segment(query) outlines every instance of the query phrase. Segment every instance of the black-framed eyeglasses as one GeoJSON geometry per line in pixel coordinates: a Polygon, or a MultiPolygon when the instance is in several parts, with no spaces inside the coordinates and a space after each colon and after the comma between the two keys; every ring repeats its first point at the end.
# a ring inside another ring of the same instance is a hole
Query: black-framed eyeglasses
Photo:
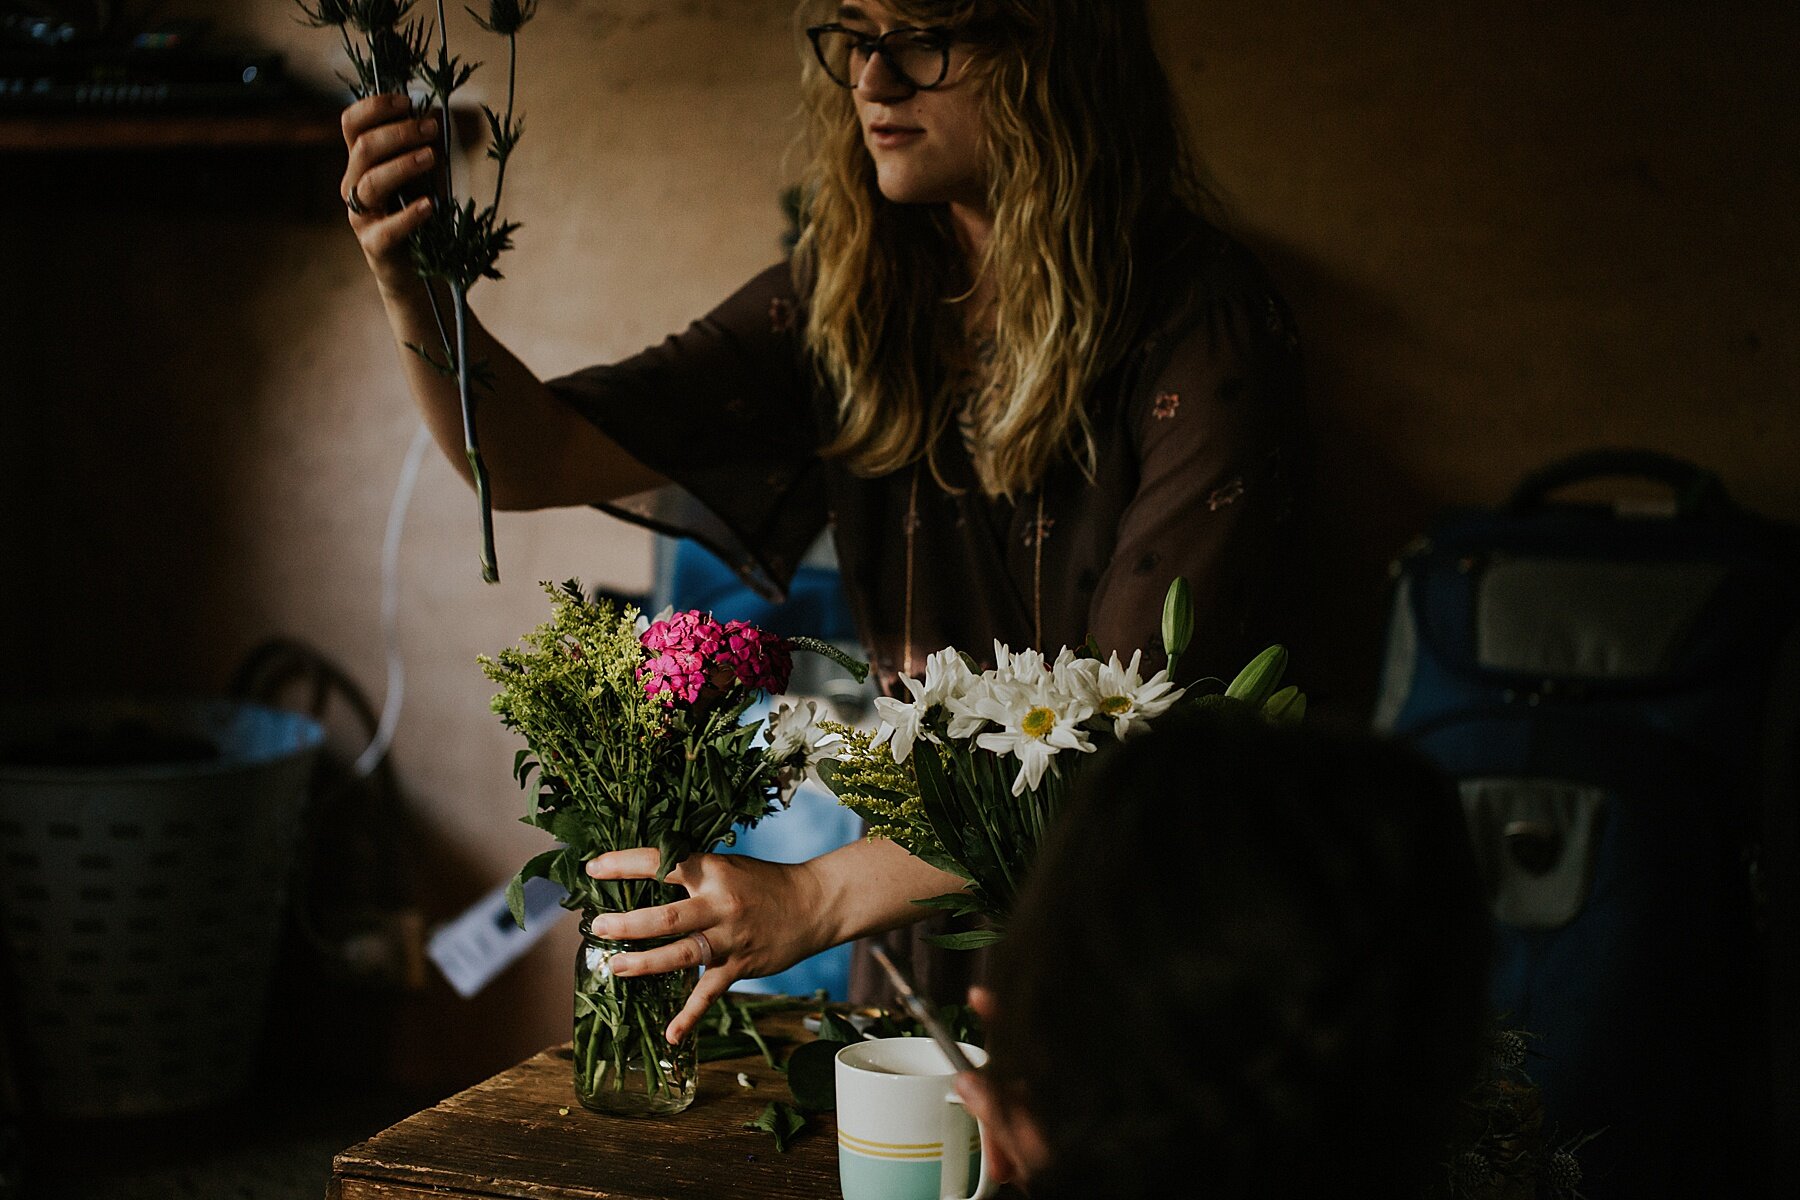
{"type": "Polygon", "coordinates": [[[835,23],[810,27],[806,31],[821,65],[829,77],[841,87],[855,89],[875,54],[881,54],[896,77],[915,90],[930,90],[943,84],[949,73],[950,49],[957,39],[953,31],[946,27],[899,27],[874,37],[835,23]]]}

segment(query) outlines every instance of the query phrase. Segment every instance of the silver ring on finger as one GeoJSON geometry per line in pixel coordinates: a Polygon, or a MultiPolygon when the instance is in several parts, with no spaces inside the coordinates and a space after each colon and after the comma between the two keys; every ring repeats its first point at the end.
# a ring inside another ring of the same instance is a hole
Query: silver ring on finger
{"type": "Polygon", "coordinates": [[[704,932],[694,931],[689,936],[696,944],[699,956],[697,965],[705,967],[710,965],[714,957],[713,947],[704,932]]]}
{"type": "Polygon", "coordinates": [[[349,212],[354,215],[364,215],[370,210],[358,199],[357,190],[358,181],[352,184],[345,199],[345,203],[349,212]]]}

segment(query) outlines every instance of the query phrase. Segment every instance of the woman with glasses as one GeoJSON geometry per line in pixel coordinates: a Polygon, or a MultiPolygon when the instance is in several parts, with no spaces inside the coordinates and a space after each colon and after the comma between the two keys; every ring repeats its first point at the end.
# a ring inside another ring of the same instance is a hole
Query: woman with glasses
{"type": "MultiPolygon", "coordinates": [[[[482,399],[482,444],[499,508],[588,505],[705,542],[762,592],[779,594],[807,549],[828,526],[865,647],[889,690],[940,647],[1074,646],[1092,634],[1102,651],[1156,650],[1162,597],[1174,576],[1188,578],[1201,615],[1189,662],[1201,673],[1234,669],[1267,635],[1300,467],[1298,346],[1286,308],[1253,258],[1200,215],[1207,198],[1187,154],[1142,0],[810,0],[801,7],[810,49],[802,73],[811,148],[804,229],[792,262],[768,269],[687,330],[630,359],[543,382],[477,326],[471,352],[491,365],[496,395],[482,399]]],[[[796,867],[701,854],[671,875],[691,896],[675,906],[596,921],[601,936],[698,935],[613,962],[620,974],[649,974],[705,960],[712,968],[670,1033],[677,1040],[733,980],[772,973],[831,944],[910,925],[925,911],[909,903],[956,885],[889,843],[861,842],[796,867]]],[[[405,251],[427,202],[399,203],[408,182],[431,169],[432,122],[381,96],[347,110],[345,200],[400,343],[430,344],[434,318],[405,251]]],[[[466,473],[455,386],[403,352],[411,388],[448,458],[466,473]]],[[[922,956],[911,963],[922,987],[946,998],[961,995],[964,976],[922,956]]],[[[645,850],[596,859],[589,872],[616,878],[653,872],[657,855],[645,850]]]]}

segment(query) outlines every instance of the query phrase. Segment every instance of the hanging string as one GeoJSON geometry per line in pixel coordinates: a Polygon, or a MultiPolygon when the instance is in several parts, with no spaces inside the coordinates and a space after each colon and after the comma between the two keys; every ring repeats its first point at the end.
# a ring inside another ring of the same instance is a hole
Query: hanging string
{"type": "Polygon", "coordinates": [[[420,470],[433,439],[427,426],[422,423],[417,428],[403,464],[390,507],[381,557],[382,589],[381,624],[387,663],[387,690],[375,735],[353,765],[356,777],[367,778],[382,764],[391,749],[403,705],[406,677],[399,633],[400,605],[400,553],[405,520],[420,470]]]}
{"type": "Polygon", "coordinates": [[[903,660],[902,674],[910,676],[912,672],[913,644],[913,606],[915,554],[915,539],[918,516],[919,464],[915,463],[910,486],[908,507],[904,530],[905,548],[905,580],[903,622],[903,660]]]}
{"type": "Polygon", "coordinates": [[[1033,534],[1034,557],[1033,594],[1034,644],[1041,652],[1044,648],[1041,611],[1042,586],[1042,551],[1046,533],[1043,490],[1039,489],[1036,505],[1036,518],[1033,534]]]}
{"type": "MultiPolygon", "coordinates": [[[[905,559],[905,573],[903,615],[903,661],[901,674],[913,676],[913,623],[916,531],[918,520],[919,469],[916,463],[909,488],[909,498],[904,527],[905,559]]],[[[1043,544],[1046,532],[1045,505],[1044,496],[1041,490],[1036,499],[1035,524],[1032,531],[1033,555],[1033,645],[1041,651],[1044,644],[1042,614],[1042,584],[1043,544]]]]}

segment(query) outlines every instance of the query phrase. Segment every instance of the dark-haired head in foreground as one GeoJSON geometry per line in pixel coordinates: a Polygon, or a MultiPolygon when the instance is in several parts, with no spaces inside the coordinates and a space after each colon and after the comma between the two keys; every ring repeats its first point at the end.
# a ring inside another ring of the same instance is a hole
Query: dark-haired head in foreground
{"type": "Polygon", "coordinates": [[[1474,1070],[1482,1040],[1488,920],[1454,790],[1422,760],[1389,743],[1270,728],[1259,721],[1203,717],[1171,722],[1093,766],[1038,862],[992,971],[990,1069],[958,1083],[989,1127],[991,1166],[1028,1179],[1033,1197],[1307,1197],[1417,1194],[1474,1070]]]}

